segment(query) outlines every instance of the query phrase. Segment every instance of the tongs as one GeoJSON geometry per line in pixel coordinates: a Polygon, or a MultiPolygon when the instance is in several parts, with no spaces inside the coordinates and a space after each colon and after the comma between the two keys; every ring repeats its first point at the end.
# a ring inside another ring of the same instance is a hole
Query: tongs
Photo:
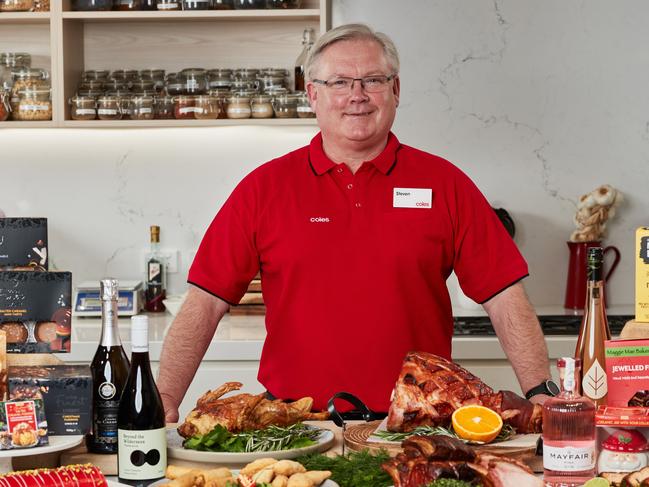
{"type": "Polygon", "coordinates": [[[364,402],[353,394],[346,392],[340,392],[333,395],[328,401],[327,408],[331,419],[338,427],[342,428],[343,439],[342,444],[342,454],[345,455],[345,443],[344,436],[346,428],[346,421],[353,420],[364,420],[368,422],[385,418],[386,414],[370,410],[364,402]],[[345,412],[341,412],[336,409],[335,401],[338,399],[342,400],[354,406],[355,409],[345,412]]]}

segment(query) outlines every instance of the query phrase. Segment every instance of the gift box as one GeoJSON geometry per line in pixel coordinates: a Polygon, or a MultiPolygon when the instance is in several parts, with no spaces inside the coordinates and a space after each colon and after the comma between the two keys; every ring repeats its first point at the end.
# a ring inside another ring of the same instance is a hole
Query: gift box
{"type": "Polygon", "coordinates": [[[48,270],[48,249],[47,218],[0,218],[0,270],[39,270],[44,271],[48,270]]]}
{"type": "Polygon", "coordinates": [[[605,355],[608,392],[607,402],[608,406],[621,407],[633,406],[638,407],[649,407],[649,340],[644,339],[636,340],[609,340],[605,342],[605,355]]]}
{"type": "Polygon", "coordinates": [[[0,450],[4,450],[18,448],[27,448],[44,445],[48,445],[48,428],[42,399],[36,399],[25,401],[14,401],[0,402],[0,450]]]}

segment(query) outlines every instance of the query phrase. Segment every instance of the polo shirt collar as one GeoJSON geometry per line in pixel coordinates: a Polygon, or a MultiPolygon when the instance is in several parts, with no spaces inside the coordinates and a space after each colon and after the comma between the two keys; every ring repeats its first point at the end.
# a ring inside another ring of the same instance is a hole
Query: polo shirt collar
{"type": "MultiPolygon", "coordinates": [[[[314,171],[317,175],[321,175],[334,168],[337,164],[330,160],[324,152],[322,144],[322,135],[320,131],[311,141],[309,147],[309,157],[310,163],[314,171]]],[[[379,155],[372,160],[366,161],[374,165],[378,170],[384,174],[388,174],[396,162],[396,154],[401,144],[391,131],[388,136],[388,140],[385,148],[379,155]]]]}

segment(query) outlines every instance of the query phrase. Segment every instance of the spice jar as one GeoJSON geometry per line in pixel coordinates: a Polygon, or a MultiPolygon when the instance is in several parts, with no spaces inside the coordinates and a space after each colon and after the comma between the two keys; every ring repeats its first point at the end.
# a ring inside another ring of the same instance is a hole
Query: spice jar
{"type": "Polygon", "coordinates": [[[301,94],[297,99],[297,112],[298,118],[315,118],[315,114],[309,102],[308,96],[305,94],[301,94]]]}
{"type": "Polygon", "coordinates": [[[130,100],[130,118],[133,120],[152,120],[154,117],[154,97],[147,95],[133,95],[130,100]]]}
{"type": "Polygon", "coordinates": [[[230,89],[221,88],[209,90],[208,94],[214,97],[218,100],[219,108],[218,118],[223,119],[227,118],[226,108],[228,103],[228,100],[231,95],[230,89]]]}
{"type": "Polygon", "coordinates": [[[220,105],[218,97],[209,95],[200,95],[195,97],[195,110],[194,114],[196,119],[217,119],[220,111],[220,105]]]}
{"type": "Polygon", "coordinates": [[[258,78],[259,83],[259,87],[262,91],[266,92],[272,88],[281,87],[286,87],[286,79],[282,76],[262,76],[258,78]]]}
{"type": "Polygon", "coordinates": [[[0,0],[0,11],[14,12],[21,11],[30,11],[34,6],[33,0],[0,0]]]}
{"type": "Polygon", "coordinates": [[[106,91],[124,90],[128,90],[128,84],[125,80],[111,78],[106,80],[103,84],[106,91]]]}
{"type": "Polygon", "coordinates": [[[289,94],[288,94],[278,96],[273,99],[273,106],[276,118],[297,118],[297,101],[295,97],[289,94]]]}
{"type": "Polygon", "coordinates": [[[229,119],[245,119],[251,117],[251,111],[250,98],[248,97],[235,95],[229,98],[227,104],[226,112],[229,119]]]}
{"type": "Polygon", "coordinates": [[[265,0],[233,0],[233,4],[235,9],[261,9],[265,8],[265,0]]]}
{"type": "Polygon", "coordinates": [[[94,98],[87,96],[75,96],[68,101],[71,106],[70,116],[74,120],[93,120],[97,118],[96,101],[94,98]]]}
{"type": "Polygon", "coordinates": [[[104,86],[104,80],[94,79],[88,79],[80,81],[82,82],[78,85],[80,90],[102,90],[103,92],[104,86]]]}
{"type": "Polygon", "coordinates": [[[52,119],[52,112],[51,91],[49,87],[29,87],[20,90],[12,96],[11,104],[12,112],[12,119],[19,121],[39,121],[52,119]]]}
{"type": "Polygon", "coordinates": [[[124,82],[130,82],[138,77],[138,70],[123,70],[119,69],[121,70],[116,70],[111,73],[110,78],[124,82]]]}
{"type": "Polygon", "coordinates": [[[5,121],[9,118],[10,113],[11,109],[9,101],[10,96],[9,92],[4,90],[0,90],[0,122],[5,121]]]}
{"type": "Polygon", "coordinates": [[[114,0],[114,10],[127,11],[140,10],[141,5],[140,4],[140,0],[114,0]]]}
{"type": "Polygon", "coordinates": [[[159,10],[168,11],[181,10],[181,0],[157,0],[157,9],[159,10]]]}
{"type": "Polygon", "coordinates": [[[82,73],[82,78],[81,76],[82,81],[91,80],[99,80],[105,82],[108,78],[109,74],[109,70],[87,70],[82,73]]]}
{"type": "Polygon", "coordinates": [[[122,117],[122,110],[120,104],[120,97],[112,95],[105,95],[98,98],[97,103],[97,115],[100,120],[120,120],[122,117]]]}
{"type": "Polygon", "coordinates": [[[257,95],[251,98],[251,110],[252,118],[272,118],[274,113],[272,104],[271,100],[273,99],[268,95],[257,95]]]}
{"type": "Polygon", "coordinates": [[[301,7],[301,0],[266,0],[266,7],[270,9],[295,9],[301,7]]]}
{"type": "Polygon", "coordinates": [[[29,68],[31,65],[31,57],[28,53],[12,52],[4,52],[0,54],[0,89],[11,90],[13,83],[12,76],[12,72],[24,68],[29,68]]]}
{"type": "Polygon", "coordinates": [[[149,80],[153,81],[154,85],[154,90],[160,92],[164,89],[165,83],[165,70],[161,69],[146,69],[140,71],[140,78],[144,80],[149,80]]]}
{"type": "Polygon", "coordinates": [[[43,69],[33,68],[21,68],[12,72],[13,85],[12,90],[14,94],[23,89],[28,88],[49,88],[48,79],[49,77],[48,72],[43,69]]]}
{"type": "Polygon", "coordinates": [[[207,71],[208,83],[208,89],[228,88],[228,90],[231,86],[233,81],[232,76],[232,70],[228,69],[215,69],[207,71]]]}
{"type": "Polygon", "coordinates": [[[174,111],[175,107],[174,101],[174,97],[169,95],[161,95],[154,98],[154,119],[175,119],[174,111]]]}
{"type": "Polygon", "coordinates": [[[141,91],[146,90],[153,91],[155,86],[154,80],[142,78],[131,81],[131,91],[141,91]]]}
{"type": "Polygon", "coordinates": [[[173,95],[178,95],[183,93],[184,83],[180,81],[178,73],[171,73],[167,75],[165,86],[167,93],[173,95]]]}
{"type": "Polygon", "coordinates": [[[77,91],[77,95],[80,96],[90,97],[96,100],[105,93],[104,92],[103,90],[94,90],[80,89],[77,91]]]}
{"type": "Polygon", "coordinates": [[[206,71],[204,69],[196,68],[183,69],[179,74],[178,79],[183,85],[183,94],[203,94],[207,93],[208,84],[206,71]]]}
{"type": "Polygon", "coordinates": [[[174,98],[174,118],[179,120],[188,119],[195,119],[195,102],[196,96],[192,95],[180,95],[174,98]]]}
{"type": "Polygon", "coordinates": [[[72,0],[72,10],[77,11],[104,11],[111,10],[113,6],[113,0],[72,0]]]}
{"type": "Polygon", "coordinates": [[[210,0],[182,0],[182,6],[183,10],[208,10],[210,7],[210,0]]]}
{"type": "Polygon", "coordinates": [[[233,0],[212,0],[212,4],[211,8],[215,10],[229,10],[233,9],[233,0]]]}

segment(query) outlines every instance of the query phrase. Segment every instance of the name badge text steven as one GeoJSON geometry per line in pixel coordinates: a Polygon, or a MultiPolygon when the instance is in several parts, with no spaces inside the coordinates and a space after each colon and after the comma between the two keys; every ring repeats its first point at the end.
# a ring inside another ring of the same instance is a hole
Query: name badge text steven
{"type": "Polygon", "coordinates": [[[428,188],[393,188],[393,208],[415,208],[430,209],[432,206],[432,189],[428,188]]]}

